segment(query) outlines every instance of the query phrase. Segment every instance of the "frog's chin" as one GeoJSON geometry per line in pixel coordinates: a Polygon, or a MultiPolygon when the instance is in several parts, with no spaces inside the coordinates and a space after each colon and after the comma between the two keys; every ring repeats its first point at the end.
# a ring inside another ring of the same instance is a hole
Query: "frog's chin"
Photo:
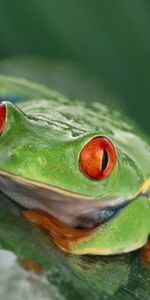
{"type": "Polygon", "coordinates": [[[27,209],[32,210],[38,209],[47,213],[55,217],[66,224],[74,228],[83,229],[87,228],[92,229],[106,222],[114,216],[122,207],[127,205],[131,201],[122,199],[117,199],[103,200],[72,193],[50,186],[39,184],[36,182],[27,180],[27,179],[8,173],[4,171],[0,171],[0,181],[1,191],[23,207],[27,209]]]}

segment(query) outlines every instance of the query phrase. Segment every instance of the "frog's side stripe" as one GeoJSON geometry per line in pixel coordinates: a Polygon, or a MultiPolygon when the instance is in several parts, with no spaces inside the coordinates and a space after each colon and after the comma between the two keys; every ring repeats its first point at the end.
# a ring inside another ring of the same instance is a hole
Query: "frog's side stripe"
{"type": "Polygon", "coordinates": [[[76,199],[82,200],[81,199],[81,198],[87,200],[96,200],[96,197],[88,196],[77,193],[71,192],[51,185],[36,181],[25,178],[18,175],[15,175],[9,172],[9,173],[4,170],[0,169],[0,175],[6,176],[14,181],[14,182],[23,184],[32,185],[41,188],[39,187],[44,188],[54,192],[59,193],[65,196],[72,197],[76,199]]]}
{"type": "Polygon", "coordinates": [[[12,102],[10,103],[15,103],[19,102],[26,99],[24,98],[26,97],[22,97],[17,95],[7,95],[5,96],[0,96],[0,102],[7,101],[12,102]]]}
{"type": "MultiPolygon", "coordinates": [[[[3,175],[8,177],[19,183],[32,185],[43,188],[48,189],[57,193],[59,193],[66,196],[81,200],[81,199],[88,200],[99,200],[99,198],[97,197],[80,194],[75,192],[71,192],[61,188],[37,181],[28,179],[29,178],[22,177],[18,175],[14,175],[13,173],[7,172],[4,170],[0,169],[0,175],[3,175]]],[[[150,192],[150,178],[148,178],[142,185],[139,189],[135,194],[129,196],[126,200],[131,200],[136,198],[139,194],[143,194],[147,193],[149,196],[150,192]]],[[[112,200],[114,202],[118,202],[118,200],[121,202],[121,200],[124,201],[124,199],[120,199],[122,198],[118,199],[112,200]]],[[[107,201],[109,200],[104,200],[104,202],[107,201]]],[[[111,203],[114,204],[116,203],[111,203]]]]}

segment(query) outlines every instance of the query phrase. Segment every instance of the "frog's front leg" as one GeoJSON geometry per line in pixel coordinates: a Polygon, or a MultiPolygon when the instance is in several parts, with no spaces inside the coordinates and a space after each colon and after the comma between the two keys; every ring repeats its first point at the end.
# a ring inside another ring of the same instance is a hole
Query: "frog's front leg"
{"type": "Polygon", "coordinates": [[[38,210],[24,210],[22,213],[23,216],[30,221],[49,231],[50,234],[53,238],[54,243],[60,248],[64,251],[71,252],[70,248],[71,244],[77,242],[78,240],[83,238],[93,233],[93,229],[76,229],[69,226],[55,217],[43,211],[36,209],[38,210]]]}

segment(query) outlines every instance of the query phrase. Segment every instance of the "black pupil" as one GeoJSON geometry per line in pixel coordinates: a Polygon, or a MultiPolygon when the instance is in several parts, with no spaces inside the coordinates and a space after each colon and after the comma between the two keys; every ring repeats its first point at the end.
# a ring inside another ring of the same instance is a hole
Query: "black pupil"
{"type": "Polygon", "coordinates": [[[108,155],[106,150],[104,148],[102,158],[102,167],[101,171],[103,172],[107,166],[108,162],[108,155]]]}

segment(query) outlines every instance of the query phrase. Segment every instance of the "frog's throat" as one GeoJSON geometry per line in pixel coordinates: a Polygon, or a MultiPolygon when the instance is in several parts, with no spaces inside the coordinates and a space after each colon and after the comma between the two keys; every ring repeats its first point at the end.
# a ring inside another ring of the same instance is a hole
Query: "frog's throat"
{"type": "MultiPolygon", "coordinates": [[[[43,184],[34,181],[30,181],[24,178],[8,173],[4,171],[0,170],[0,181],[1,191],[13,200],[19,204],[23,207],[27,209],[38,209],[50,214],[62,221],[68,225],[77,228],[94,228],[99,225],[107,221],[111,218],[124,206],[130,203],[129,199],[130,200],[134,200],[141,192],[131,198],[127,199],[123,199],[119,198],[117,199],[101,200],[97,198],[85,196],[78,194],[73,193],[60,189],[56,187],[43,184]]],[[[141,190],[144,194],[146,191],[145,186],[141,190]]]]}

